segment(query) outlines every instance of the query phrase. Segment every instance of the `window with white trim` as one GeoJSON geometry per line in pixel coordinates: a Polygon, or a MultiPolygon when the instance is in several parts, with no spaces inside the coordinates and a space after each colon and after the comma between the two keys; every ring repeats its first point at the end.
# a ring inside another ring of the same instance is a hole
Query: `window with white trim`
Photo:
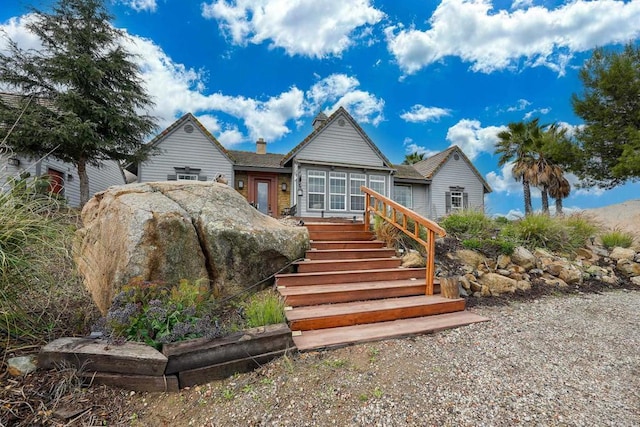
{"type": "Polygon", "coordinates": [[[459,211],[463,210],[463,192],[459,191],[451,191],[451,211],[459,211]]]}
{"type": "Polygon", "coordinates": [[[393,199],[400,204],[408,208],[412,208],[412,186],[404,184],[394,184],[394,195],[393,199]]]}
{"type": "Polygon", "coordinates": [[[199,179],[199,175],[197,174],[193,174],[177,173],[176,176],[176,180],[192,180],[196,181],[199,179]]]}
{"type": "Polygon", "coordinates": [[[307,176],[308,198],[308,209],[313,210],[325,210],[326,177],[326,172],[320,171],[309,170],[307,176]]]}
{"type": "Polygon", "coordinates": [[[365,198],[364,194],[361,190],[361,186],[366,186],[366,175],[357,173],[351,173],[349,178],[350,180],[350,211],[363,211],[364,209],[365,198]]]}
{"type": "Polygon", "coordinates": [[[343,172],[335,172],[331,171],[329,175],[329,184],[330,206],[330,210],[335,210],[346,211],[346,188],[347,174],[343,172]]]}
{"type": "Polygon", "coordinates": [[[370,175],[369,178],[369,188],[374,191],[382,195],[386,196],[385,189],[385,176],[381,175],[370,175]]]}

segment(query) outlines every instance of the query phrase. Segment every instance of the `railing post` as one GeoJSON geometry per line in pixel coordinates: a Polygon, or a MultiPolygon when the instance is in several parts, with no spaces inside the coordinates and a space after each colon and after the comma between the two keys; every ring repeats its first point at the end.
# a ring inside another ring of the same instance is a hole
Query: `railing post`
{"type": "Polygon", "coordinates": [[[370,204],[370,195],[367,193],[365,193],[365,202],[364,221],[364,225],[365,231],[369,231],[370,227],[370,214],[369,210],[370,204]]]}
{"type": "Polygon", "coordinates": [[[429,245],[427,254],[426,267],[426,295],[434,295],[435,257],[435,234],[432,230],[428,230],[428,243],[429,245]]]}

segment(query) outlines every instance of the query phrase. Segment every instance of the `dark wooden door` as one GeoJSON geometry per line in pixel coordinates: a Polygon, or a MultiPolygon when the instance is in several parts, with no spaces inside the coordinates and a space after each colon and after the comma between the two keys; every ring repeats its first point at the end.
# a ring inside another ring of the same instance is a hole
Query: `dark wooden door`
{"type": "Polygon", "coordinates": [[[48,168],[47,174],[49,177],[49,192],[52,194],[60,195],[60,196],[64,195],[64,173],[50,168],[48,168]]]}

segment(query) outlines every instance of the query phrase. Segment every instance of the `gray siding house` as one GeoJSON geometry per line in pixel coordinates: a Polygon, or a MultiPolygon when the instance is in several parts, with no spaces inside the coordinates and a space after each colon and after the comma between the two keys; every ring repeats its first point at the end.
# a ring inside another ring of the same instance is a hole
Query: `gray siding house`
{"type": "Polygon", "coordinates": [[[492,191],[490,187],[460,148],[453,146],[433,156],[412,165],[422,177],[430,181],[426,216],[431,219],[438,219],[455,211],[465,209],[470,209],[484,211],[484,195],[492,191]]]}
{"type": "MultiPolygon", "coordinates": [[[[61,161],[51,156],[40,159],[33,159],[25,156],[6,154],[0,157],[0,186],[6,187],[8,178],[12,177],[17,178],[26,173],[33,177],[48,177],[50,181],[50,191],[66,199],[69,206],[78,208],[80,204],[80,190],[78,173],[75,166],[61,161]]],[[[114,185],[125,185],[125,178],[119,165],[114,161],[104,161],[100,167],[87,166],[87,172],[89,179],[89,194],[92,195],[114,185]]]]}
{"type": "Polygon", "coordinates": [[[461,150],[456,145],[414,165],[393,165],[348,112],[341,107],[328,117],[323,113],[318,114],[312,122],[313,130],[286,155],[267,153],[265,140],[259,139],[256,143],[256,151],[227,151],[192,114],[186,114],[149,142],[159,148],[159,153],[130,171],[136,174],[138,182],[170,180],[213,180],[221,176],[261,212],[274,216],[291,214],[309,218],[334,217],[363,219],[365,198],[360,188],[364,185],[388,197],[430,219],[437,219],[457,209],[469,208],[484,209],[484,195],[492,190],[461,150]]]}
{"type": "Polygon", "coordinates": [[[172,180],[187,180],[210,181],[222,176],[233,186],[233,160],[227,151],[215,138],[191,113],[187,113],[149,142],[159,150],[159,154],[150,157],[145,161],[138,164],[136,169],[131,170],[137,177],[137,182],[148,182],[172,180]]]}

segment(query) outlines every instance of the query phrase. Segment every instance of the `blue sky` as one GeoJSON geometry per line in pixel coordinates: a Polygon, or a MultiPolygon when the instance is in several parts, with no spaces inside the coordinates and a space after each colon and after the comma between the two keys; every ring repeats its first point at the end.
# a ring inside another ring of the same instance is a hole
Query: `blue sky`
{"type": "MultiPolygon", "coordinates": [[[[577,71],[596,45],[619,49],[623,43],[640,39],[640,1],[605,0],[583,1],[498,0],[388,1],[374,0],[218,0],[194,1],[174,0],[108,0],[115,26],[125,30],[130,37],[123,43],[138,59],[144,81],[157,106],[150,112],[159,118],[160,131],[186,112],[192,112],[228,148],[253,151],[256,138],[266,138],[269,152],[286,153],[311,131],[311,120],[320,110],[329,113],[343,105],[391,161],[399,164],[412,150],[432,154],[457,143],[495,190],[487,198],[487,211],[495,215],[523,211],[521,185],[513,181],[509,165],[499,169],[493,149],[497,133],[510,122],[539,117],[542,123],[560,122],[571,129],[582,124],[571,108],[571,95],[582,90],[577,71]]],[[[640,197],[640,183],[633,183],[608,191],[574,189],[564,206],[587,209],[640,197]]],[[[0,12],[0,28],[25,48],[38,46],[38,41],[25,31],[28,1],[3,0],[0,12]]],[[[52,1],[34,0],[33,5],[46,11],[52,1]]],[[[534,193],[534,209],[540,206],[539,193],[534,193]]]]}

